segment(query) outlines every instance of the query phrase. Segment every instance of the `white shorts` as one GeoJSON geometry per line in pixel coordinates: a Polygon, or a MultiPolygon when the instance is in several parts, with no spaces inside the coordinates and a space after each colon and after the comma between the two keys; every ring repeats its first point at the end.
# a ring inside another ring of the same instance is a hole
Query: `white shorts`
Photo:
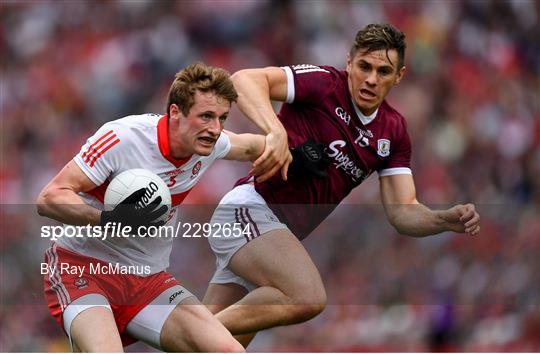
{"type": "Polygon", "coordinates": [[[244,184],[236,187],[224,196],[215,210],[211,219],[211,225],[218,224],[222,226],[220,230],[226,230],[230,225],[239,224],[244,232],[240,235],[225,237],[222,231],[215,232],[208,238],[212,250],[216,257],[216,270],[210,282],[220,284],[231,283],[235,283],[244,287],[249,291],[253,290],[256,286],[233,272],[227,267],[233,255],[242,247],[255,238],[277,229],[289,229],[286,225],[280,222],[273,212],[268,206],[262,196],[256,192],[254,185],[250,184],[244,184]]]}
{"type": "Polygon", "coordinates": [[[126,328],[126,332],[133,337],[143,341],[159,350],[163,350],[160,343],[160,336],[165,322],[176,306],[186,299],[195,296],[182,286],[177,285],[166,290],[157,297],[148,305],[141,310],[128,324],[126,328]]]}
{"type": "MultiPolygon", "coordinates": [[[[126,326],[126,333],[133,337],[146,343],[161,351],[162,349],[160,343],[160,337],[163,326],[168,317],[177,305],[187,298],[195,296],[181,285],[176,285],[165,290],[133,317],[126,326]]],[[[71,338],[70,331],[73,320],[81,313],[86,310],[93,307],[106,307],[112,312],[109,302],[102,294],[89,294],[79,298],[71,303],[65,308],[63,316],[63,322],[71,344],[71,338]]]]}

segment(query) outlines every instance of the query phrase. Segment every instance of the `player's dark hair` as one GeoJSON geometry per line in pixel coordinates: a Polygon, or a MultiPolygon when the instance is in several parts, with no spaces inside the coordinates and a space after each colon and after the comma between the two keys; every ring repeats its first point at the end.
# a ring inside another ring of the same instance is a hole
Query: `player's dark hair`
{"type": "Polygon", "coordinates": [[[183,114],[187,116],[191,108],[194,104],[194,96],[197,90],[204,92],[212,92],[216,95],[225,99],[231,103],[236,102],[238,95],[230,78],[230,74],[224,69],[214,67],[198,62],[188,66],[177,73],[169,91],[167,105],[167,114],[170,115],[170,108],[171,104],[177,104],[183,114]]]}
{"type": "Polygon", "coordinates": [[[396,49],[398,56],[398,61],[397,70],[401,69],[404,64],[405,51],[406,47],[405,38],[405,34],[390,24],[369,24],[357,33],[356,37],[350,50],[350,57],[353,58],[356,53],[360,50],[363,52],[368,53],[379,50],[387,50],[396,49]]]}

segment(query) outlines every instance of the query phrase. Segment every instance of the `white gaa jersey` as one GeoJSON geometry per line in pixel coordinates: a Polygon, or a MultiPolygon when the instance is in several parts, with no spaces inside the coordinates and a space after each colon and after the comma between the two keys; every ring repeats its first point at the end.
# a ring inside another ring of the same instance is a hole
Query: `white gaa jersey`
{"type": "MultiPolygon", "coordinates": [[[[82,170],[98,187],[89,192],[80,194],[87,203],[103,211],[103,200],[106,189],[111,180],[123,171],[136,168],[144,168],[160,176],[170,189],[172,197],[172,206],[167,225],[176,226],[177,208],[214,160],[222,158],[230,151],[230,141],[226,134],[221,134],[209,156],[193,155],[185,160],[176,160],[170,155],[167,117],[154,114],[144,114],[131,116],[106,123],[90,138],[74,158],[75,162],[82,170]]],[[[109,237],[105,240],[89,237],[62,237],[57,240],[59,245],[80,254],[115,264],[131,266],[150,266],[151,275],[164,270],[168,267],[173,237],[109,237]]]]}

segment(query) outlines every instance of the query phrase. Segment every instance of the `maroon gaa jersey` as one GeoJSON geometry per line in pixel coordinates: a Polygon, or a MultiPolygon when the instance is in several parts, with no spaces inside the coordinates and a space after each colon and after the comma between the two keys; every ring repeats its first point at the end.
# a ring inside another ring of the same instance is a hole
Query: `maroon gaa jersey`
{"type": "Polygon", "coordinates": [[[288,96],[278,115],[288,134],[289,147],[295,147],[310,139],[323,145],[331,163],[327,170],[327,178],[319,178],[305,174],[288,176],[288,181],[283,181],[279,172],[266,182],[255,184],[255,188],[282,222],[286,224],[299,239],[303,239],[319,225],[351,191],[375,171],[381,176],[400,174],[410,174],[411,145],[404,117],[395,110],[385,101],[371,117],[364,116],[354,104],[348,88],[348,73],[329,66],[298,65],[284,67],[288,80],[288,96]]]}

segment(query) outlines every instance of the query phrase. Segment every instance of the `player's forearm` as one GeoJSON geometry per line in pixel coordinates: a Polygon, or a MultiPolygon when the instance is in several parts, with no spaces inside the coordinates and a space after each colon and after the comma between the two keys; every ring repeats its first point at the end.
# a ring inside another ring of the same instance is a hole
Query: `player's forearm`
{"type": "Polygon", "coordinates": [[[286,133],[272,106],[270,98],[270,89],[268,81],[264,72],[256,70],[243,70],[236,73],[231,77],[234,83],[235,88],[238,93],[238,99],[237,103],[239,108],[244,115],[255,124],[266,134],[273,132],[276,133],[286,133]]]}
{"type": "Polygon", "coordinates": [[[228,160],[245,161],[254,161],[263,153],[265,146],[265,136],[258,134],[242,133],[244,134],[236,134],[230,131],[223,131],[229,138],[231,143],[231,147],[228,154],[224,158],[228,160]]]}
{"type": "Polygon", "coordinates": [[[424,237],[440,233],[449,230],[447,223],[444,220],[441,213],[445,211],[432,210],[421,204],[407,204],[405,205],[397,205],[387,206],[388,213],[390,222],[399,233],[405,235],[413,237],[424,237]]]}
{"type": "Polygon", "coordinates": [[[255,161],[263,153],[265,146],[265,138],[263,135],[255,134],[250,134],[250,141],[251,143],[246,153],[248,161],[255,161]]]}
{"type": "Polygon", "coordinates": [[[72,191],[65,189],[56,189],[52,190],[44,190],[37,199],[37,210],[40,215],[53,219],[66,224],[75,225],[99,225],[101,211],[98,210],[84,203],[81,197],[72,191]]]}

